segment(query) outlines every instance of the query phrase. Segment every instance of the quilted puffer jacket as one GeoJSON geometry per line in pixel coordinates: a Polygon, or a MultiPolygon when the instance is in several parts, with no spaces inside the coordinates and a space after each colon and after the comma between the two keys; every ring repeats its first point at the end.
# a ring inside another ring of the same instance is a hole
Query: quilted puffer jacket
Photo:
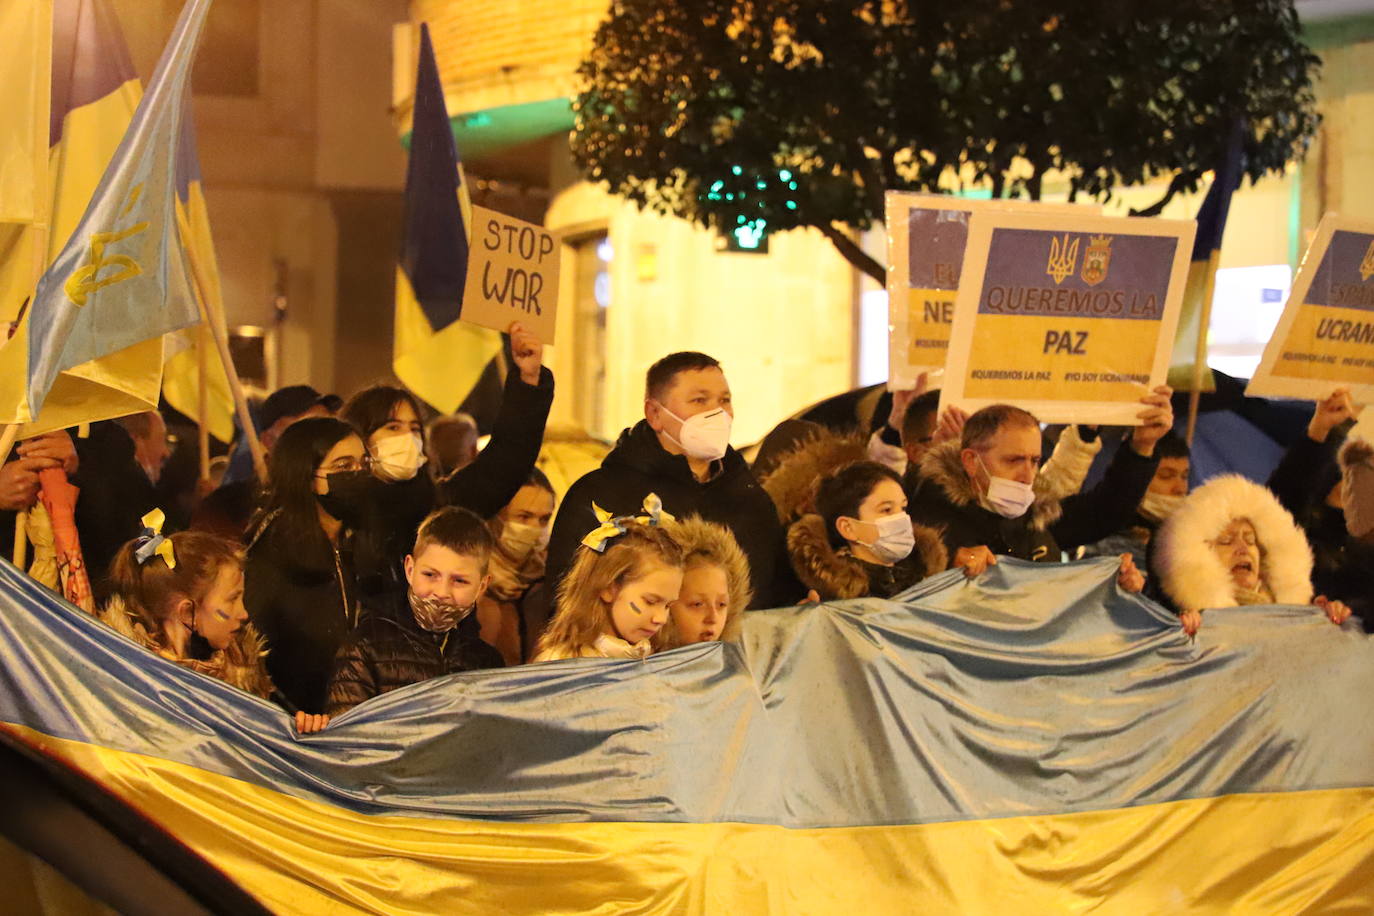
{"type": "Polygon", "coordinates": [[[453,629],[445,633],[431,633],[417,624],[403,591],[375,608],[367,610],[355,631],[338,653],[328,691],[326,712],[333,717],[370,698],[411,684],[457,672],[504,666],[501,654],[478,637],[479,625],[476,614],[469,614],[453,629]]]}

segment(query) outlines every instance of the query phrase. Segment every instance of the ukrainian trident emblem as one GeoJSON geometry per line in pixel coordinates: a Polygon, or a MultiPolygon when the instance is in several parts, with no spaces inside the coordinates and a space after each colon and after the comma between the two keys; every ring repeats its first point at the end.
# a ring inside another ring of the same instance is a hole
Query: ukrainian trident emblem
{"type": "Polygon", "coordinates": [[[1085,252],[1080,277],[1083,282],[1092,286],[1098,285],[1106,278],[1111,258],[1111,244],[1113,240],[1113,236],[1092,236],[1088,247],[1085,252]]]}
{"type": "Polygon", "coordinates": [[[1362,281],[1368,281],[1374,274],[1374,241],[1371,242],[1362,259],[1359,269],[1362,281]]]}
{"type": "Polygon", "coordinates": [[[1058,285],[1068,276],[1074,272],[1077,260],[1080,239],[1075,237],[1071,242],[1069,234],[1065,234],[1062,239],[1055,237],[1051,237],[1049,256],[1046,272],[1058,285]]]}

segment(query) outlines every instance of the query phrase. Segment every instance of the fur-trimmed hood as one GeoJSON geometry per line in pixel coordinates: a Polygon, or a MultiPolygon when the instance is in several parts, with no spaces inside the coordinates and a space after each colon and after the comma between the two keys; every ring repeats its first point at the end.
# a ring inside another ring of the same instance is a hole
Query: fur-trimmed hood
{"type": "MultiPolygon", "coordinates": [[[[981,499],[963,466],[960,456],[963,449],[959,440],[952,440],[933,447],[923,456],[920,466],[921,475],[938,485],[950,502],[957,507],[982,506],[981,499]]],[[[1036,499],[1028,511],[1033,529],[1045,530],[1062,516],[1061,503],[1049,491],[1051,481],[1042,474],[1038,474],[1033,484],[1036,499]]]]}
{"type": "MultiPolygon", "coordinates": [[[[740,627],[744,610],[753,599],[749,560],[728,528],[693,515],[670,523],[669,531],[673,539],[681,547],[688,568],[700,561],[718,565],[724,570],[729,591],[729,604],[726,622],[721,629],[720,640],[734,640],[740,627]]],[[[660,648],[679,645],[671,620],[661,631],[660,648]]]]}
{"type": "Polygon", "coordinates": [[[1163,589],[1180,611],[1238,606],[1230,574],[1209,543],[1234,520],[1245,517],[1254,526],[1260,550],[1260,578],[1277,603],[1305,605],[1313,598],[1311,580],[1313,556],[1305,535],[1270,490],[1234,473],[1215,477],[1189,494],[1182,506],[1165,521],[1158,531],[1153,563],[1163,589]]]}
{"type": "MultiPolygon", "coordinates": [[[[837,551],[830,543],[822,516],[812,513],[803,516],[789,528],[787,538],[790,559],[799,578],[806,587],[815,590],[827,599],[842,599],[866,596],[871,593],[870,566],[845,552],[837,551]]],[[[910,555],[893,566],[893,573],[902,589],[945,569],[948,561],[947,550],[938,532],[924,525],[913,524],[916,545],[910,555]]]]}
{"type": "Polygon", "coordinates": [[[777,466],[759,482],[773,501],[784,526],[812,510],[817,481],[834,473],[837,469],[857,461],[867,460],[868,437],[858,432],[843,434],[826,429],[821,429],[803,439],[779,459],[777,466]]]}
{"type": "Polygon", "coordinates": [[[226,649],[216,651],[206,660],[172,657],[146,628],[136,614],[127,608],[122,598],[115,596],[96,615],[97,619],[122,635],[161,657],[166,658],[182,666],[225,682],[239,689],[263,698],[269,697],[275,691],[264,667],[265,644],[261,636],[251,624],[245,623],[238,631],[234,641],[226,649]]]}

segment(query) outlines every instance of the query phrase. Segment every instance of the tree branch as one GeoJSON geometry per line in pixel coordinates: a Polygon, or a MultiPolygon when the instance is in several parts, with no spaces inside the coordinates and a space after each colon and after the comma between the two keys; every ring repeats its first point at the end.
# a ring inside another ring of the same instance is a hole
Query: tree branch
{"type": "Polygon", "coordinates": [[[1191,173],[1180,172],[1175,174],[1163,196],[1151,206],[1139,210],[1133,209],[1129,211],[1129,215],[1151,217],[1158,216],[1175,195],[1183,191],[1191,177],[1191,173]]]}
{"type": "Polygon", "coordinates": [[[882,264],[863,251],[861,247],[833,222],[816,226],[829,239],[840,254],[856,268],[872,278],[881,285],[886,285],[886,269],[882,264]]]}

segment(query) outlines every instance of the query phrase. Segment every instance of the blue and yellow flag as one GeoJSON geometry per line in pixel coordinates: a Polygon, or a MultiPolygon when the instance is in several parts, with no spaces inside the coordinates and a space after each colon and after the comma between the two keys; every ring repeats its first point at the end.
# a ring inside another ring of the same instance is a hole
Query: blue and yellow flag
{"type": "Polygon", "coordinates": [[[422,24],[406,181],[403,238],[396,279],[393,366],[396,375],[413,392],[443,413],[453,413],[461,404],[501,345],[498,333],[459,321],[468,260],[467,194],[427,25],[422,24]]]}
{"type": "MultiPolygon", "coordinates": [[[[34,139],[48,150],[46,175],[41,181],[42,192],[34,200],[34,222],[0,225],[0,322],[12,322],[24,313],[37,279],[77,226],[131,120],[142,90],[108,0],[55,0],[51,5],[50,64],[45,72],[32,74],[32,81],[43,86],[49,97],[49,117],[36,127],[34,139]]],[[[22,428],[21,437],[90,420],[140,411],[156,405],[162,342],[155,339],[60,373],[38,420],[22,428]]],[[[0,418],[22,415],[27,371],[27,325],[20,325],[20,340],[0,344],[0,418]]],[[[32,36],[13,30],[0,30],[0,53],[8,62],[24,59],[41,69],[45,56],[24,45],[32,36]]]]}
{"type": "Polygon", "coordinates": [[[210,0],[189,0],[135,114],[77,227],[41,279],[13,342],[27,348],[26,392],[8,422],[30,422],[38,412],[60,372],[197,322],[198,314],[175,215],[175,163],[189,72],[210,0]]]}
{"type": "MultiPolygon", "coordinates": [[[[168,351],[174,350],[164,368],[163,393],[170,405],[189,418],[204,422],[210,434],[226,444],[234,438],[234,399],[227,372],[219,353],[209,336],[208,329],[193,328],[176,332],[168,338],[168,351]],[[200,373],[203,367],[206,374],[207,417],[200,417],[200,373]]],[[[203,189],[193,119],[189,99],[182,120],[176,167],[177,218],[186,257],[195,263],[206,286],[202,291],[207,301],[200,303],[205,314],[224,314],[221,283],[208,212],[203,189]]]]}
{"type": "MultiPolygon", "coordinates": [[[[1231,200],[1243,177],[1243,125],[1239,122],[1232,125],[1223,158],[1214,172],[1214,177],[1197,215],[1197,230],[1171,359],[1168,384],[1177,390],[1192,390],[1193,367],[1196,361],[1198,332],[1207,295],[1212,286],[1220,260],[1220,252],[1231,200]]],[[[1204,369],[1202,391],[1214,391],[1215,387],[1211,372],[1204,369]]]]}
{"type": "Polygon", "coordinates": [[[315,735],[297,736],[278,708],[142,650],[0,562],[0,728],[94,779],[227,874],[272,911],[298,913],[809,913],[1245,913],[1374,911],[1374,721],[1362,699],[1374,695],[1374,648],[1355,620],[1336,628],[1314,607],[1251,607],[1209,611],[1195,641],[1160,606],[1116,588],[1114,557],[1052,566],[1006,559],[971,583],[957,569],[925,581],[893,601],[866,599],[746,614],[739,642],[692,645],[641,660],[575,660],[450,676],[401,689],[360,705],[315,735]]]}

